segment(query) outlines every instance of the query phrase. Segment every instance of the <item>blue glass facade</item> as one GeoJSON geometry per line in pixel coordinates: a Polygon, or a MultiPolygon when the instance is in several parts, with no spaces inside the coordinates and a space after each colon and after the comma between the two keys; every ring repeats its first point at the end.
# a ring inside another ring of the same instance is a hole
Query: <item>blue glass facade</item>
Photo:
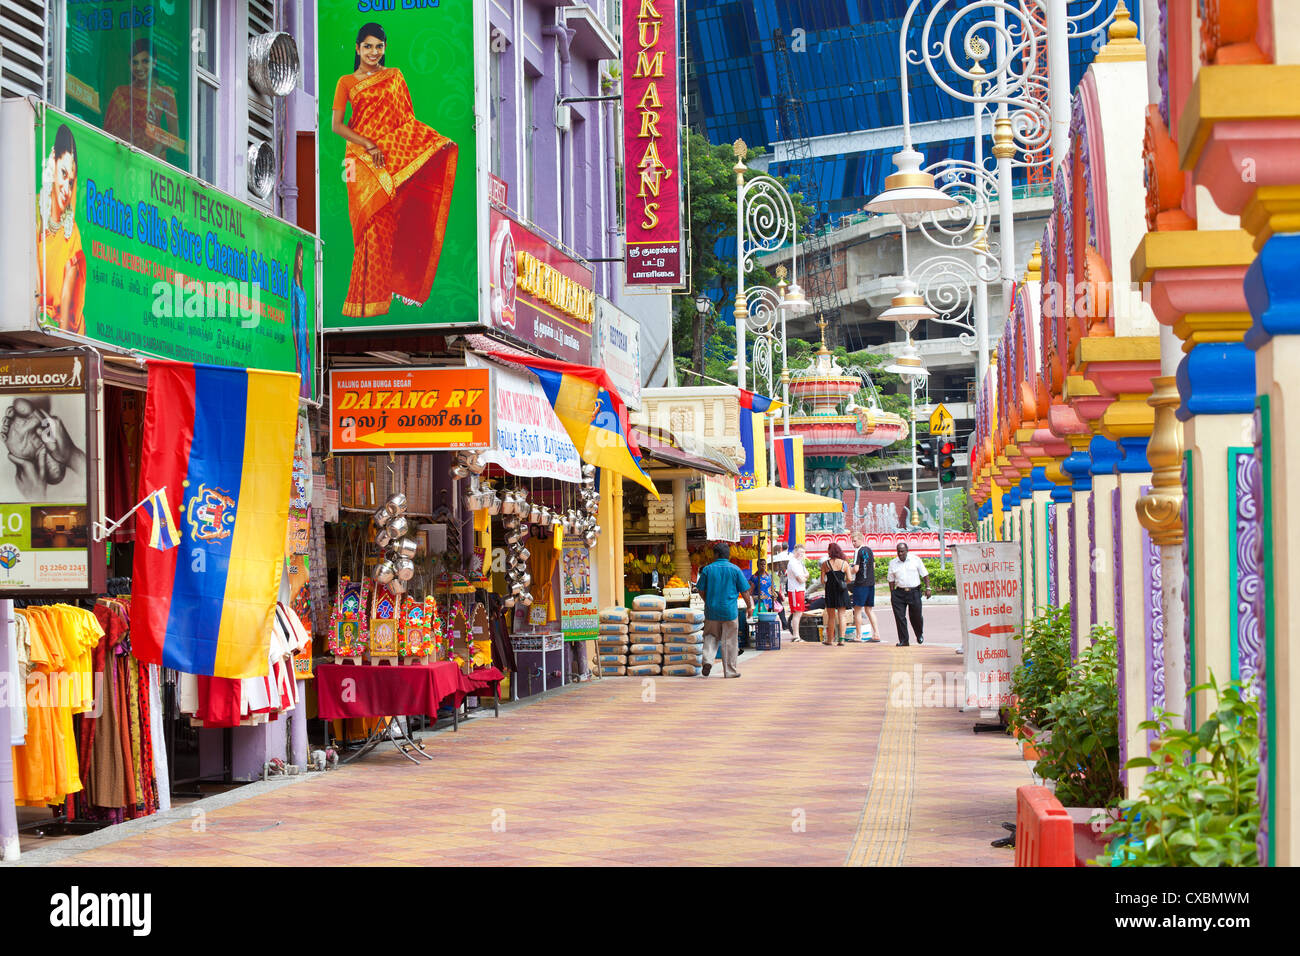
{"type": "MultiPolygon", "coordinates": [[[[787,56],[799,95],[805,103],[809,138],[900,125],[899,34],[909,0],[698,0],[686,4],[687,43],[691,60],[692,124],[716,144],[742,138],[752,146],[764,146],[789,138],[781,127],[779,66],[772,34],[779,28],[793,49],[796,38],[802,49],[787,56]]],[[[821,214],[833,218],[859,209],[882,188],[896,147],[823,157],[818,164],[820,195],[816,197],[821,214]]],[[[968,117],[972,107],[939,90],[924,66],[909,67],[911,123],[968,117]]],[[[971,158],[972,145],[969,139],[928,143],[916,138],[928,160],[951,156],[971,158]]],[[[1070,43],[1072,83],[1077,83],[1093,56],[1093,37],[1074,37],[1070,43]]],[[[917,38],[932,3],[923,3],[910,28],[917,38]]],[[[947,81],[962,86],[953,73],[947,81]]],[[[1100,4],[1107,13],[1114,3],[1100,4]]]]}

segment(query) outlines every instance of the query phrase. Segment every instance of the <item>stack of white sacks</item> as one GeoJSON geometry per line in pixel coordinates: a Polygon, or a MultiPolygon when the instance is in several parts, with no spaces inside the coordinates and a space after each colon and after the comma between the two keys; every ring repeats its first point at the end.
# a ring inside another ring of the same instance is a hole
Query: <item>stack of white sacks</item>
{"type": "Polygon", "coordinates": [[[640,595],[634,598],[629,625],[629,647],[627,675],[660,675],[663,658],[663,640],[661,619],[665,606],[664,597],[657,595],[640,595]]]}
{"type": "Polygon", "coordinates": [[[602,675],[619,676],[627,673],[629,645],[629,611],[622,607],[613,607],[600,611],[599,618],[598,652],[602,675]]]}
{"type": "Polygon", "coordinates": [[[703,662],[703,634],[704,612],[697,608],[675,608],[663,611],[661,626],[663,638],[663,657],[662,674],[672,676],[699,676],[703,662]]]}

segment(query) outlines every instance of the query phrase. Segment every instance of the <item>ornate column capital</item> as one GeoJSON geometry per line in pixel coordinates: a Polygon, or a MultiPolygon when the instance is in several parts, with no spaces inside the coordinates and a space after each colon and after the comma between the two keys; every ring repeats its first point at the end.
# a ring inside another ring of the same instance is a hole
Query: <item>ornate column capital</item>
{"type": "Polygon", "coordinates": [[[1184,544],[1184,531],[1181,517],[1183,502],[1181,471],[1183,452],[1182,426],[1175,414],[1181,402],[1174,376],[1163,376],[1153,380],[1154,391],[1147,401],[1154,411],[1155,423],[1145,452],[1152,471],[1151,491],[1137,501],[1137,518],[1158,546],[1180,547],[1184,544]]]}
{"type": "Polygon", "coordinates": [[[1253,324],[1244,341],[1247,348],[1258,351],[1274,336],[1300,334],[1300,278],[1295,265],[1300,255],[1300,234],[1276,234],[1261,249],[1258,257],[1247,272],[1244,285],[1245,297],[1253,316],[1253,324]]]}

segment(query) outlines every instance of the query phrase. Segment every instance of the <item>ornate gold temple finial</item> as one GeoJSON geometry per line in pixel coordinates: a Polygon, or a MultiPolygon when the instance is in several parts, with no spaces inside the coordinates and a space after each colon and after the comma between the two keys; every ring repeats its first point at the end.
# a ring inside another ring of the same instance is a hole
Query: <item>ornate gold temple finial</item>
{"type": "Polygon", "coordinates": [[[825,331],[827,324],[824,316],[820,316],[818,320],[817,325],[820,331],[820,345],[819,354],[828,354],[829,351],[826,344],[825,331]]]}
{"type": "Polygon", "coordinates": [[[1012,125],[1009,117],[999,117],[994,123],[992,155],[997,159],[1012,158],[1016,150],[1012,125]]]}
{"type": "Polygon", "coordinates": [[[1155,409],[1155,420],[1147,448],[1147,458],[1152,467],[1151,491],[1137,500],[1136,511],[1140,524],[1149,531],[1153,542],[1160,546],[1181,547],[1184,541],[1184,530],[1181,516],[1183,501],[1181,470],[1183,455],[1182,425],[1175,413],[1181,402],[1174,375],[1152,379],[1154,389],[1146,402],[1155,409]]]}
{"type": "Polygon", "coordinates": [[[738,176],[738,182],[747,168],[744,161],[748,151],[748,147],[742,138],[738,138],[733,144],[733,150],[737,161],[733,168],[733,172],[738,176]]]}
{"type": "Polygon", "coordinates": [[[1041,279],[1042,259],[1041,241],[1036,240],[1024,275],[1023,282],[1037,281],[1041,279]]]}
{"type": "Polygon", "coordinates": [[[784,281],[789,272],[783,264],[777,266],[774,271],[779,281],[784,281]]]}
{"type": "Polygon", "coordinates": [[[1118,0],[1114,13],[1114,18],[1109,28],[1106,43],[1094,58],[1096,63],[1145,60],[1146,54],[1145,47],[1138,38],[1138,27],[1133,21],[1124,0],[1118,0]]]}

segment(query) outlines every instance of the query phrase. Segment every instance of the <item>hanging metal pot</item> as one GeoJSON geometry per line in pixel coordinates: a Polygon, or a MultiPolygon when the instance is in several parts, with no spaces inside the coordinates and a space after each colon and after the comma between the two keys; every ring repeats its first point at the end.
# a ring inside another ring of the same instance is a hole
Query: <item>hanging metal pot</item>
{"type": "Polygon", "coordinates": [[[409,559],[415,558],[418,551],[418,543],[416,539],[409,537],[404,537],[393,542],[393,549],[400,558],[409,559]]]}
{"type": "Polygon", "coordinates": [[[390,520],[387,529],[392,539],[400,538],[405,536],[410,528],[410,521],[403,515],[400,515],[390,520]]]}
{"type": "Polygon", "coordinates": [[[598,533],[589,530],[586,534],[584,539],[587,546],[589,548],[595,547],[598,541],[598,533]]]}
{"type": "Polygon", "coordinates": [[[465,463],[465,466],[472,476],[476,476],[481,475],[488,465],[482,458],[476,456],[465,463]]]}
{"type": "Polygon", "coordinates": [[[394,515],[388,509],[386,505],[376,510],[373,515],[373,521],[376,526],[381,528],[385,526],[394,515]]]}
{"type": "Polygon", "coordinates": [[[525,592],[520,596],[519,601],[521,603],[526,607],[530,606],[535,602],[531,593],[525,592]]]}
{"type": "Polygon", "coordinates": [[[518,560],[526,563],[531,556],[531,552],[526,548],[520,548],[517,553],[518,560]]]}
{"type": "Polygon", "coordinates": [[[495,491],[491,491],[488,502],[487,509],[491,515],[498,515],[502,513],[503,502],[495,491]]]}
{"type": "Polygon", "coordinates": [[[407,586],[401,579],[395,579],[387,585],[393,593],[398,596],[404,594],[407,590],[407,586]]]}
{"type": "Polygon", "coordinates": [[[526,589],[530,586],[532,582],[531,574],[524,572],[519,576],[519,581],[526,589]]]}
{"type": "Polygon", "coordinates": [[[517,595],[522,595],[525,591],[524,585],[520,582],[516,581],[510,585],[512,594],[517,595]]]}
{"type": "Polygon", "coordinates": [[[395,578],[397,569],[391,561],[385,560],[376,565],[373,575],[376,582],[380,584],[390,584],[395,578]]]}
{"type": "Polygon", "coordinates": [[[529,512],[528,523],[533,524],[537,524],[541,523],[542,517],[542,512],[541,508],[538,504],[533,503],[530,508],[529,512]]]}
{"type": "Polygon", "coordinates": [[[506,534],[505,540],[507,545],[512,547],[521,544],[525,537],[523,528],[513,529],[506,534]]]}
{"type": "Polygon", "coordinates": [[[385,506],[393,515],[401,515],[406,511],[408,502],[405,494],[401,492],[397,492],[388,499],[385,506]]]}
{"type": "Polygon", "coordinates": [[[594,476],[596,469],[594,465],[588,463],[584,463],[581,470],[584,477],[589,478],[594,476]]]}
{"type": "Polygon", "coordinates": [[[450,470],[451,476],[457,480],[467,478],[470,474],[469,469],[465,466],[460,464],[455,464],[450,470]]]}
{"type": "Polygon", "coordinates": [[[386,528],[380,530],[376,533],[375,540],[376,545],[382,549],[388,545],[392,539],[391,534],[386,528]]]}
{"type": "Polygon", "coordinates": [[[507,491],[502,497],[501,513],[508,515],[516,514],[518,510],[518,503],[515,493],[507,491]]]}
{"type": "Polygon", "coordinates": [[[516,598],[513,594],[505,597],[503,604],[506,609],[514,609],[516,602],[516,598]]]}
{"type": "Polygon", "coordinates": [[[397,579],[402,582],[410,581],[414,576],[416,572],[416,564],[409,558],[399,558],[395,564],[397,579]]]}
{"type": "Polygon", "coordinates": [[[520,488],[515,490],[517,501],[522,505],[527,501],[528,493],[526,489],[520,488]]]}

